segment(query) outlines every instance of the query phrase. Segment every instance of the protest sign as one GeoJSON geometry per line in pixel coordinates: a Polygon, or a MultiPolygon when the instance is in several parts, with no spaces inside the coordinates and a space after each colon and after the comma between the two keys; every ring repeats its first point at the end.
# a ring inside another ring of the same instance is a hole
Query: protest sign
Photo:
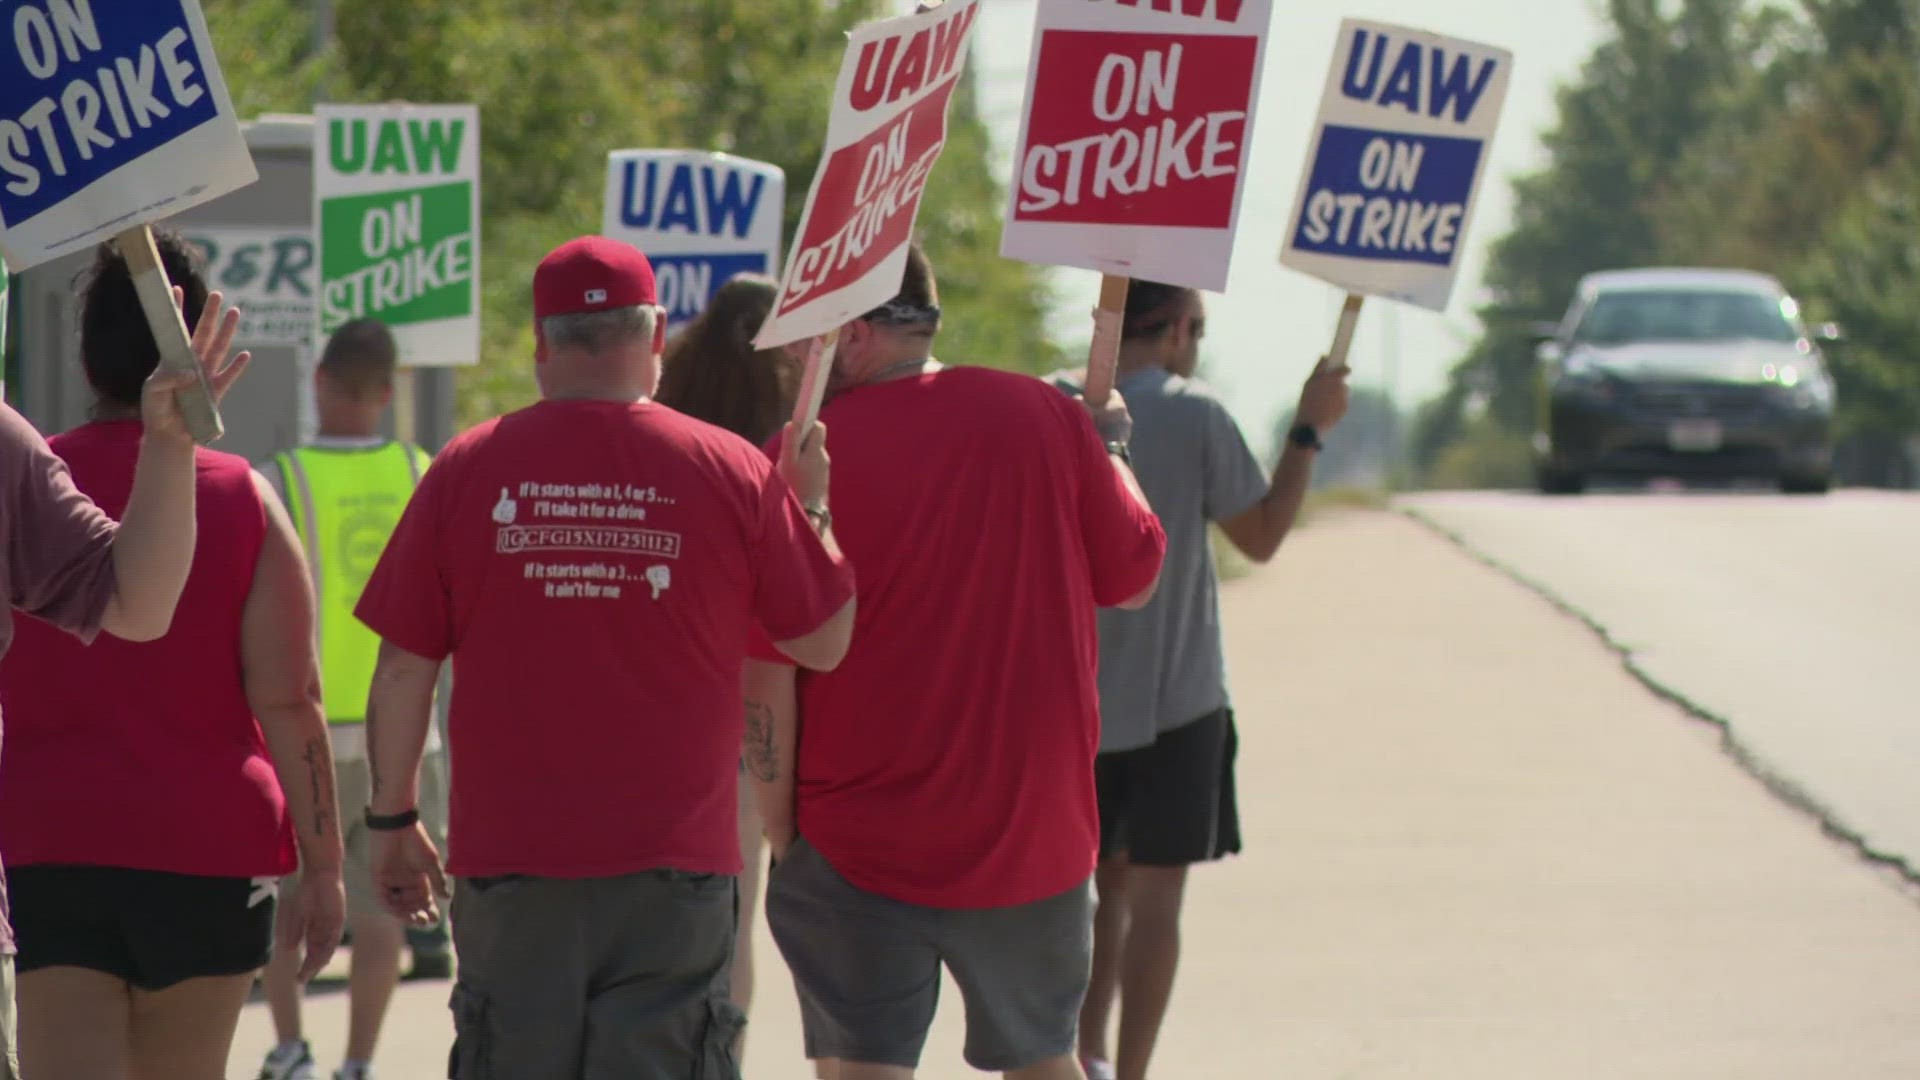
{"type": "Polygon", "coordinates": [[[182,211],[253,182],[256,174],[196,0],[15,0],[0,21],[0,149],[0,246],[16,272],[97,244],[127,230],[182,211]]]}
{"type": "Polygon", "coordinates": [[[898,291],[921,195],[946,138],[948,104],[962,72],[980,0],[951,0],[924,13],[869,23],[853,30],[835,87],[825,148],[782,280],[780,297],[755,342],[764,348],[830,332],[893,297],[898,291]]]}
{"type": "Polygon", "coordinates": [[[208,288],[220,290],[228,302],[238,306],[243,316],[235,340],[238,347],[284,346],[299,347],[311,343],[315,322],[313,294],[315,274],[313,238],[309,232],[268,228],[220,227],[183,229],[184,238],[198,249],[205,261],[208,288]]]}
{"type": "Polygon", "coordinates": [[[1085,384],[1087,401],[1103,405],[1112,389],[1129,281],[1136,277],[1215,291],[1226,287],[1272,7],[1269,0],[1039,0],[1029,86],[1001,252],[1012,259],[1097,270],[1104,274],[1085,384]]]}
{"type": "Polygon", "coordinates": [[[670,150],[623,150],[609,154],[603,233],[643,251],[654,267],[670,333],[696,317],[722,285],[740,273],[772,274],[778,264],[785,190],[784,173],[778,166],[717,153],[670,150]]]}
{"type": "Polygon", "coordinates": [[[1216,291],[1226,286],[1272,8],[1271,0],[1039,0],[1026,111],[1016,156],[1001,254],[1024,261],[1076,267],[1216,291]]]}
{"type": "Polygon", "coordinates": [[[1343,22],[1327,79],[1318,123],[1281,263],[1345,288],[1350,294],[1336,342],[1349,341],[1362,296],[1372,295],[1444,311],[1449,301],[1486,160],[1510,80],[1513,54],[1500,48],[1391,25],[1349,19],[1343,22]]]}
{"type": "MultiPolygon", "coordinates": [[[[822,335],[827,339],[809,353],[793,418],[797,429],[808,431],[817,415],[841,326],[890,300],[899,292],[923,188],[946,141],[948,105],[962,75],[980,0],[951,0],[907,16],[869,23],[854,29],[836,82],[826,142],[774,308],[754,342],[761,349],[822,335]]],[[[797,453],[802,439],[787,439],[788,453],[797,453]]]]}
{"type": "Polygon", "coordinates": [[[0,194],[0,247],[18,272],[111,239],[126,260],[165,370],[195,375],[199,387],[177,395],[187,426],[197,441],[212,442],[223,430],[147,225],[254,182],[257,176],[196,0],[18,0],[8,6],[0,55],[0,194]]]}
{"type": "Polygon", "coordinates": [[[314,148],[317,252],[318,347],[343,323],[368,316],[386,323],[393,332],[404,367],[470,365],[479,362],[479,123],[477,106],[325,106],[317,107],[314,148]]]}

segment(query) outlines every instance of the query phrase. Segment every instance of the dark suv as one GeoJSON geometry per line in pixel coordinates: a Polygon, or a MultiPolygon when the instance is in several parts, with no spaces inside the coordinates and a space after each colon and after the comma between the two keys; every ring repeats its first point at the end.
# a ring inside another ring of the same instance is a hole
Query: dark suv
{"type": "Polygon", "coordinates": [[[1800,322],[1798,306],[1774,278],[1753,272],[1693,269],[1644,269],[1600,272],[1583,277],[1563,324],[1539,328],[1539,425],[1534,437],[1536,481],[1542,492],[1577,494],[1592,476],[1768,479],[1790,492],[1821,493],[1831,485],[1833,385],[1814,338],[1830,341],[1839,335],[1830,325],[1815,336],[1800,322]]]}

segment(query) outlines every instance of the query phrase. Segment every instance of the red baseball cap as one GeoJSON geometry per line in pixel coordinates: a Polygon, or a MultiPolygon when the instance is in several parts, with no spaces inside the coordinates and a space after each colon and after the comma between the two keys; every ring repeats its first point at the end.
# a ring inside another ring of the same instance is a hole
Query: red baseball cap
{"type": "Polygon", "coordinates": [[[539,329],[540,320],[559,315],[588,313],[657,303],[657,288],[653,268],[644,254],[629,244],[599,236],[584,236],[568,242],[553,250],[538,266],[533,277],[534,316],[536,322],[537,360],[546,359],[546,348],[539,329]]]}

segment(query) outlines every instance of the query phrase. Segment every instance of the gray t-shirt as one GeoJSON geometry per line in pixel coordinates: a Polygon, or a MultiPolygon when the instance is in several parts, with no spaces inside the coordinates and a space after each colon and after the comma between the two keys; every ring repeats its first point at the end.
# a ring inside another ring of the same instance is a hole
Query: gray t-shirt
{"type": "MultiPolygon", "coordinates": [[[[1209,523],[1232,518],[1253,507],[1267,492],[1268,479],[1229,412],[1206,386],[1159,369],[1145,369],[1122,377],[1117,384],[1134,421],[1130,449],[1134,471],[1167,536],[1167,549],[1158,588],[1151,602],[1140,611],[1102,610],[1099,615],[1102,753],[1149,746],[1161,734],[1204,717],[1229,704],[1209,523]]],[[[1054,384],[1078,391],[1071,376],[1053,375],[1054,384]]]]}

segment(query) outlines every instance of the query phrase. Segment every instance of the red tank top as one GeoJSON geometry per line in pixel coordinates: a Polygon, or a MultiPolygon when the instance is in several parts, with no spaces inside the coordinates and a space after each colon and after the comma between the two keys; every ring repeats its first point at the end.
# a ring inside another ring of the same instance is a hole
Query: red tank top
{"type": "MultiPolygon", "coordinates": [[[[0,756],[0,854],[6,865],[63,864],[110,866],[220,877],[278,876],[298,865],[284,796],[243,689],[240,626],[266,530],[265,510],[245,459],[201,448],[196,453],[197,545],[187,583],[168,634],[153,643],[131,643],[103,633],[91,647],[31,617],[15,613],[15,644],[0,663],[0,709],[6,717],[6,744],[0,756]]],[[[125,510],[139,448],[140,425],[130,421],[89,424],[49,441],[81,489],[117,520],[125,510]]]]}

